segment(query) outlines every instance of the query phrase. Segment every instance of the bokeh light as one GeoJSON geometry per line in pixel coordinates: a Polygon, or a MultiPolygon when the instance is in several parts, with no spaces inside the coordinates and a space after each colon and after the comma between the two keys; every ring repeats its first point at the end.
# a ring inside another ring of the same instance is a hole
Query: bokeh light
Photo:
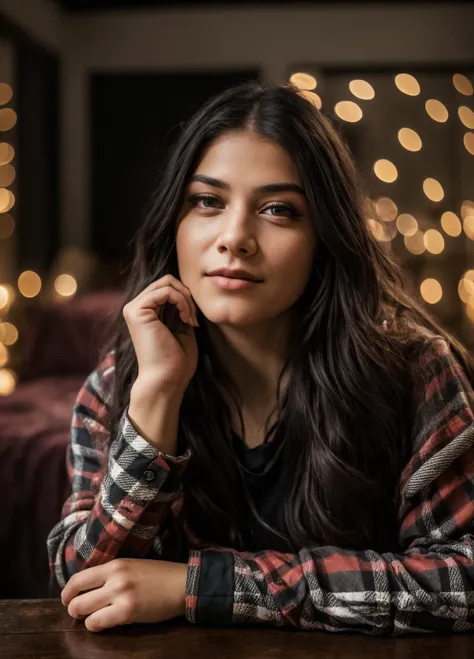
{"type": "Polygon", "coordinates": [[[77,283],[75,279],[72,275],[68,274],[61,274],[55,279],[54,286],[55,289],[58,294],[65,297],[71,297],[76,293],[77,289],[77,283]]]}
{"type": "Polygon", "coordinates": [[[426,248],[424,241],[424,235],[422,231],[418,231],[411,235],[404,235],[404,243],[407,250],[411,253],[415,255],[419,255],[425,252],[426,248]]]}
{"type": "Polygon", "coordinates": [[[14,206],[15,202],[15,197],[12,191],[5,188],[0,188],[0,213],[8,212],[14,206]]]}
{"type": "Polygon", "coordinates": [[[0,105],[4,105],[8,103],[9,103],[13,96],[13,92],[12,88],[9,84],[5,83],[1,82],[3,83],[0,83],[0,105]]]}
{"type": "Polygon", "coordinates": [[[18,288],[20,292],[24,297],[29,298],[35,297],[40,292],[42,284],[41,279],[38,274],[33,271],[25,271],[19,276],[18,283],[18,288]]]}
{"type": "Polygon", "coordinates": [[[416,234],[418,230],[418,223],[414,216],[407,213],[403,213],[398,216],[396,223],[397,228],[400,234],[410,237],[416,234]]]}
{"type": "Polygon", "coordinates": [[[17,117],[16,113],[13,109],[9,108],[0,108],[0,131],[8,131],[12,129],[15,125],[17,121],[17,117]]]}
{"type": "Polygon", "coordinates": [[[426,178],[423,183],[423,190],[426,196],[432,201],[437,202],[441,201],[444,197],[444,191],[440,183],[436,179],[432,178],[426,178]]]}
{"type": "Polygon", "coordinates": [[[14,374],[11,369],[0,369],[0,395],[6,396],[11,394],[15,390],[16,384],[16,379],[14,374]]]}
{"type": "Polygon", "coordinates": [[[398,177],[398,172],[396,166],[390,161],[386,159],[379,159],[374,165],[374,171],[377,177],[384,182],[391,183],[395,181],[398,177]]]}
{"type": "Polygon", "coordinates": [[[18,330],[13,324],[8,322],[3,322],[5,323],[0,323],[0,342],[7,346],[13,345],[18,339],[18,330]]]}
{"type": "Polygon", "coordinates": [[[472,155],[474,155],[474,134],[473,132],[469,132],[464,135],[463,143],[464,142],[465,149],[472,155]]]}
{"type": "Polygon", "coordinates": [[[358,121],[362,118],[363,114],[362,110],[358,104],[352,101],[341,101],[336,104],[334,109],[336,114],[344,121],[353,123],[358,121]]]}
{"type": "Polygon", "coordinates": [[[443,251],[445,246],[445,242],[443,237],[441,233],[435,229],[428,229],[424,235],[424,240],[425,246],[428,252],[432,254],[439,254],[443,251]]]}
{"type": "Polygon", "coordinates": [[[463,302],[467,304],[471,302],[474,298],[474,283],[470,277],[468,277],[466,273],[460,280],[458,284],[458,294],[460,298],[463,302]]]}
{"type": "Polygon", "coordinates": [[[416,96],[420,94],[420,86],[416,78],[409,74],[398,74],[395,78],[395,83],[398,89],[402,92],[410,96],[416,96]]]}
{"type": "Polygon", "coordinates": [[[375,96],[375,91],[371,84],[364,80],[352,80],[349,84],[349,88],[352,94],[358,98],[364,100],[372,100],[375,96]]]}
{"type": "Polygon", "coordinates": [[[463,223],[463,228],[466,235],[470,240],[474,240],[474,215],[468,215],[464,218],[463,223]]]}
{"type": "Polygon", "coordinates": [[[460,106],[458,109],[458,114],[461,121],[467,128],[474,129],[474,113],[469,107],[465,106],[460,106]]]}
{"type": "Polygon", "coordinates": [[[317,86],[317,79],[313,75],[306,73],[302,72],[298,72],[291,75],[290,80],[291,83],[300,89],[305,90],[314,90],[317,86]]]}
{"type": "Polygon", "coordinates": [[[461,74],[454,74],[453,78],[453,82],[454,86],[458,92],[464,95],[468,96],[473,94],[473,86],[469,79],[465,76],[461,74]]]}
{"type": "Polygon", "coordinates": [[[378,219],[384,222],[390,222],[396,219],[398,213],[398,209],[394,201],[388,197],[381,197],[375,201],[375,206],[376,212],[378,219]]]}
{"type": "Polygon", "coordinates": [[[429,99],[425,104],[426,111],[431,118],[435,121],[442,123],[446,122],[449,116],[449,113],[445,105],[439,101],[434,99],[429,99]]]}
{"type": "Polygon", "coordinates": [[[2,343],[0,343],[0,368],[4,367],[7,364],[9,360],[9,352],[7,347],[2,343]]]}
{"type": "Polygon", "coordinates": [[[14,181],[16,176],[16,172],[14,166],[10,164],[0,165],[0,187],[6,187],[11,185],[14,181]]]}
{"type": "Polygon", "coordinates": [[[15,299],[15,294],[13,288],[8,284],[0,285],[0,313],[4,314],[8,313],[9,309],[14,301],[15,299]]]}
{"type": "Polygon", "coordinates": [[[474,201],[468,200],[464,200],[461,206],[461,216],[464,220],[467,216],[471,215],[474,215],[474,201]]]}
{"type": "Polygon", "coordinates": [[[13,160],[15,153],[12,145],[6,142],[0,142],[0,165],[4,165],[9,163],[13,160]]]}
{"type": "Polygon", "coordinates": [[[420,291],[423,298],[427,303],[431,304],[435,304],[439,302],[442,298],[443,293],[441,285],[438,280],[432,278],[428,278],[423,281],[420,286],[420,291]]]}
{"type": "Polygon", "coordinates": [[[417,132],[409,128],[406,127],[399,130],[398,135],[398,139],[401,145],[406,149],[410,151],[415,152],[421,150],[422,146],[422,140],[417,132]]]}
{"type": "Polygon", "coordinates": [[[456,237],[460,235],[462,231],[462,225],[460,220],[456,214],[450,211],[447,211],[442,214],[441,221],[441,225],[446,234],[453,237],[456,237]]]}

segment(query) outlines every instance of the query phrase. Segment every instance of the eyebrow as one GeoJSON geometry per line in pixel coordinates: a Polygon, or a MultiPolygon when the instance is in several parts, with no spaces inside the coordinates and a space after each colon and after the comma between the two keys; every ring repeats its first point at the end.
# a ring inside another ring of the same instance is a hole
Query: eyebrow
{"type": "MultiPolygon", "coordinates": [[[[255,191],[267,193],[288,192],[295,192],[305,197],[306,197],[304,190],[301,186],[293,183],[273,183],[257,187],[255,191]]],[[[225,182],[219,179],[202,175],[193,175],[190,180],[192,182],[199,182],[222,189],[229,190],[230,186],[225,182]]]]}

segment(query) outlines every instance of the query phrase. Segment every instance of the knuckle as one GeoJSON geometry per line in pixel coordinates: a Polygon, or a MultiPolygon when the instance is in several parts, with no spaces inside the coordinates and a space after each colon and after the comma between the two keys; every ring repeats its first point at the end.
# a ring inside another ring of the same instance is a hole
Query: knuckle
{"type": "Polygon", "coordinates": [[[130,590],[131,584],[130,578],[126,575],[120,574],[114,578],[114,589],[116,593],[124,593],[130,590]]]}
{"type": "Polygon", "coordinates": [[[111,560],[110,567],[111,568],[109,568],[114,575],[122,575],[128,572],[128,565],[126,561],[122,559],[116,559],[112,561],[111,560]]]}

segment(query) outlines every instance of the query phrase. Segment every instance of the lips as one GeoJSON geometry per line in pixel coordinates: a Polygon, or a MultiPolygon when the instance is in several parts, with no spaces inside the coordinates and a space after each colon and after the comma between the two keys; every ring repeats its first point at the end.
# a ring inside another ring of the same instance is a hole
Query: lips
{"type": "Polygon", "coordinates": [[[217,276],[229,278],[234,279],[238,279],[247,281],[258,282],[263,281],[256,276],[244,270],[236,269],[221,268],[211,271],[207,276],[217,276]]]}

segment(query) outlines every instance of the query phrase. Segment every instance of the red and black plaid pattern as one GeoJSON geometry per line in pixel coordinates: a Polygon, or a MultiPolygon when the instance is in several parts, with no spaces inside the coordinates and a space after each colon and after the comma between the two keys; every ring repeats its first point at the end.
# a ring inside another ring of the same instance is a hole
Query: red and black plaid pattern
{"type": "MultiPolygon", "coordinates": [[[[474,392],[444,339],[433,338],[417,366],[425,373],[423,390],[412,392],[419,410],[414,423],[413,454],[400,476],[399,553],[377,553],[369,549],[354,551],[331,546],[303,548],[296,555],[269,551],[248,553],[225,548],[201,549],[196,539],[189,539],[186,617],[191,622],[200,622],[198,612],[204,575],[223,581],[206,588],[206,622],[223,622],[221,607],[230,603],[229,622],[336,631],[357,631],[370,634],[403,634],[409,632],[474,630],[474,433],[473,416],[474,392]]],[[[122,556],[163,558],[165,545],[172,548],[174,523],[182,502],[179,480],[190,454],[173,460],[152,448],[131,426],[125,411],[107,461],[97,448],[97,440],[108,433],[102,424],[114,364],[112,353],[88,379],[79,393],[73,416],[71,447],[68,460],[73,492],[48,540],[51,567],[62,586],[75,571],[122,556]],[[150,482],[144,474],[153,470],[157,477],[150,482]]]]}

